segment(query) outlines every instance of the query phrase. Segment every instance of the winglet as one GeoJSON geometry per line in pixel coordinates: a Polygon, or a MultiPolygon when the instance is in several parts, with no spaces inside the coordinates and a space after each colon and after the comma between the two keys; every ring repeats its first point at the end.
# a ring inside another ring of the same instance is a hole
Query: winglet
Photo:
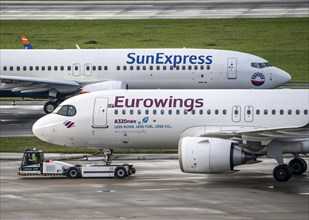
{"type": "Polygon", "coordinates": [[[33,49],[32,45],[31,45],[26,36],[22,35],[21,38],[22,42],[24,46],[24,49],[33,49]]]}

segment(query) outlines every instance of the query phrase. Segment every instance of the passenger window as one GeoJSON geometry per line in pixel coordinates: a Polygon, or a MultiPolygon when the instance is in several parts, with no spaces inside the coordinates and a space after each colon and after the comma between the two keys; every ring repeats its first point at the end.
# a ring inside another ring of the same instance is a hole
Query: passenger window
{"type": "Polygon", "coordinates": [[[209,115],[211,114],[211,110],[209,108],[207,111],[208,116],[209,115]]]}
{"type": "Polygon", "coordinates": [[[48,66],[48,71],[51,71],[52,67],[51,69],[51,66],[48,66]]]}
{"type": "Polygon", "coordinates": [[[296,110],[296,114],[299,115],[300,114],[300,110],[296,110]]]}
{"type": "Polygon", "coordinates": [[[210,65],[207,65],[207,70],[210,70],[210,65]]]}
{"type": "Polygon", "coordinates": [[[19,71],[20,71],[20,66],[17,66],[16,70],[19,71]]]}
{"type": "Polygon", "coordinates": [[[141,110],[139,108],[137,112],[139,116],[141,114],[141,110]]]}
{"type": "Polygon", "coordinates": [[[171,115],[172,114],[172,110],[168,110],[168,114],[171,115]]]}
{"type": "Polygon", "coordinates": [[[60,69],[62,71],[64,71],[64,66],[61,66],[60,69]]]}
{"type": "Polygon", "coordinates": [[[182,70],[186,70],[186,66],[184,64],[182,67],[182,70]]]}
{"type": "Polygon", "coordinates": [[[166,70],[168,68],[165,66],[163,66],[163,70],[166,70]]]}
{"type": "Polygon", "coordinates": [[[308,110],[306,108],[304,111],[304,115],[307,115],[308,114],[308,110]]]}
{"type": "Polygon", "coordinates": [[[204,66],[202,64],[200,67],[200,70],[204,70],[204,66]]]}
{"type": "Polygon", "coordinates": [[[164,110],[162,108],[161,113],[162,116],[164,114],[164,110]]]}
{"type": "Polygon", "coordinates": [[[176,70],[179,70],[180,68],[180,66],[176,66],[176,70]]]}
{"type": "Polygon", "coordinates": [[[267,115],[268,114],[268,110],[265,109],[264,111],[264,115],[267,115]]]}
{"type": "Polygon", "coordinates": [[[170,66],[170,70],[173,70],[173,66],[170,66]]]}
{"type": "Polygon", "coordinates": [[[3,69],[5,71],[7,71],[7,66],[4,66],[3,69]]]}
{"type": "Polygon", "coordinates": [[[26,71],[27,69],[27,67],[25,66],[23,66],[23,70],[26,71]]]}
{"type": "Polygon", "coordinates": [[[178,108],[176,111],[176,115],[179,115],[180,114],[180,110],[178,108]]]}
{"type": "Polygon", "coordinates": [[[123,69],[124,71],[127,70],[127,66],[123,66],[123,69]]]}
{"type": "Polygon", "coordinates": [[[199,111],[200,116],[201,115],[203,115],[203,110],[201,108],[199,111]]]}
{"type": "Polygon", "coordinates": [[[101,71],[102,71],[102,66],[98,66],[98,70],[101,71]]]}
{"type": "Polygon", "coordinates": [[[78,69],[78,66],[75,66],[75,71],[78,71],[79,67],[78,69]]]}
{"type": "Polygon", "coordinates": [[[14,67],[13,69],[13,66],[10,66],[10,71],[13,71],[14,67]]]}
{"type": "Polygon", "coordinates": [[[156,115],[157,111],[155,110],[153,110],[153,114],[156,115]]]}
{"type": "Polygon", "coordinates": [[[195,110],[191,110],[192,115],[195,115],[195,110]]]}
{"type": "Polygon", "coordinates": [[[280,112],[281,116],[282,115],[284,114],[284,110],[281,109],[280,112]]]}
{"type": "Polygon", "coordinates": [[[140,66],[136,66],[136,69],[139,70],[140,70],[140,66]]]}
{"type": "Polygon", "coordinates": [[[131,109],[130,112],[131,116],[132,115],[134,114],[134,110],[131,109]]]}
{"type": "Polygon", "coordinates": [[[124,108],[122,111],[123,116],[124,115],[126,114],[126,110],[124,108]]]}
{"type": "Polygon", "coordinates": [[[37,71],[39,71],[39,66],[36,66],[35,69],[37,71]]]}
{"type": "Polygon", "coordinates": [[[149,66],[149,69],[152,70],[153,70],[153,66],[149,66]]]}
{"type": "Polygon", "coordinates": [[[89,71],[90,71],[90,66],[86,66],[86,70],[89,71]]]}
{"type": "Polygon", "coordinates": [[[194,67],[194,70],[198,70],[198,66],[196,64],[194,67]]]}
{"type": "Polygon", "coordinates": [[[276,114],[276,110],[272,110],[272,115],[275,115],[276,114]]]}
{"type": "Polygon", "coordinates": [[[118,115],[118,110],[116,108],[114,111],[115,116],[116,115],[118,115]]]}
{"type": "Polygon", "coordinates": [[[156,69],[159,70],[160,70],[160,66],[157,66],[156,69]]]}
{"type": "Polygon", "coordinates": [[[142,69],[145,70],[146,70],[146,66],[143,66],[142,69]]]}
{"type": "Polygon", "coordinates": [[[130,70],[134,70],[134,66],[130,66],[130,70]]]}
{"type": "Polygon", "coordinates": [[[76,115],[76,108],[74,106],[70,105],[65,105],[61,107],[60,108],[56,114],[62,115],[65,116],[72,116],[76,115]]]}
{"type": "Polygon", "coordinates": [[[33,66],[30,66],[29,69],[31,71],[33,71],[33,66]]]}
{"type": "Polygon", "coordinates": [[[104,66],[104,70],[107,71],[108,70],[108,66],[104,66]]]}
{"type": "Polygon", "coordinates": [[[225,110],[223,110],[223,115],[226,115],[227,111],[225,110]]]}
{"type": "Polygon", "coordinates": [[[289,116],[290,115],[292,114],[292,110],[290,108],[288,111],[289,116]]]}
{"type": "Polygon", "coordinates": [[[188,70],[192,70],[192,66],[190,64],[188,67],[188,70]]]}
{"type": "Polygon", "coordinates": [[[41,69],[43,71],[45,71],[45,66],[42,66],[41,69]]]}
{"type": "Polygon", "coordinates": [[[149,110],[147,110],[149,109],[145,110],[145,114],[148,115],[149,114],[149,110]]]}
{"type": "Polygon", "coordinates": [[[92,69],[94,71],[96,71],[96,66],[93,66],[92,69]]]}
{"type": "Polygon", "coordinates": [[[58,66],[54,66],[54,71],[57,71],[58,70],[58,66]]]}
{"type": "Polygon", "coordinates": [[[67,69],[69,71],[71,71],[71,66],[68,66],[67,69]]]}
{"type": "Polygon", "coordinates": [[[215,113],[217,116],[219,112],[220,111],[216,109],[215,112],[215,113]]]}
{"type": "Polygon", "coordinates": [[[118,66],[116,67],[118,71],[120,70],[120,66],[118,66]]]}
{"type": "Polygon", "coordinates": [[[186,114],[187,116],[188,111],[186,108],[184,111],[185,116],[186,114]]]}
{"type": "Polygon", "coordinates": [[[256,111],[257,116],[258,115],[260,114],[260,110],[258,108],[256,111]]]}

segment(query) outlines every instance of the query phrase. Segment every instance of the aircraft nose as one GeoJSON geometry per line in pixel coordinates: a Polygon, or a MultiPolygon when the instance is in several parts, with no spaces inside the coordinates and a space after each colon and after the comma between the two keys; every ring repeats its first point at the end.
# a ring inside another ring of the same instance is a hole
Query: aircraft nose
{"type": "Polygon", "coordinates": [[[282,85],[286,84],[287,83],[291,80],[291,75],[288,73],[282,70],[277,68],[276,81],[277,81],[279,86],[282,85]]]}
{"type": "Polygon", "coordinates": [[[36,121],[32,127],[32,131],[35,136],[40,139],[44,141],[46,141],[48,140],[48,136],[50,132],[49,130],[50,124],[49,115],[47,115],[43,117],[36,121]]]}

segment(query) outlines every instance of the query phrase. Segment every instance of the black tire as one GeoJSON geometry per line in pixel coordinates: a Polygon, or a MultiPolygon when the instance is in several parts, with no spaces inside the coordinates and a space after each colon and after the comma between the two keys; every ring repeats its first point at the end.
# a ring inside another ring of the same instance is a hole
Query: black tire
{"type": "Polygon", "coordinates": [[[273,176],[276,181],[281,182],[285,182],[287,181],[292,177],[293,173],[292,169],[290,168],[291,167],[285,164],[281,164],[283,165],[278,165],[273,171],[273,176]]]}
{"type": "Polygon", "coordinates": [[[291,167],[293,174],[294,175],[300,175],[304,173],[305,171],[306,173],[307,168],[307,164],[305,160],[301,158],[295,158],[291,160],[288,165],[291,167]]]}
{"type": "Polygon", "coordinates": [[[69,178],[79,178],[80,177],[80,173],[78,169],[76,167],[72,167],[70,168],[69,169],[67,175],[69,178]]]}
{"type": "Polygon", "coordinates": [[[46,114],[49,114],[53,112],[57,106],[58,105],[54,102],[49,101],[45,103],[43,109],[46,114]]]}
{"type": "Polygon", "coordinates": [[[123,167],[117,167],[115,170],[115,176],[118,178],[125,178],[127,175],[126,169],[123,167]]]}

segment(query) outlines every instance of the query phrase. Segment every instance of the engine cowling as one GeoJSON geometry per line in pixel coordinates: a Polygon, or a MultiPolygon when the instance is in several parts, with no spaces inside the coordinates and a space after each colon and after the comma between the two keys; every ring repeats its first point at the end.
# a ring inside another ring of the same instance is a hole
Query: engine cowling
{"type": "Polygon", "coordinates": [[[183,137],[179,142],[178,150],[180,167],[182,172],[193,173],[226,173],[234,171],[234,166],[244,164],[248,161],[257,158],[254,155],[243,151],[243,150],[236,146],[234,142],[230,140],[221,139],[217,138],[193,137],[183,137]]]}
{"type": "Polygon", "coordinates": [[[123,89],[127,89],[127,84],[121,81],[107,81],[105,82],[100,82],[88,84],[83,86],[81,89],[80,93],[86,93],[98,91],[111,90],[123,89]]]}

